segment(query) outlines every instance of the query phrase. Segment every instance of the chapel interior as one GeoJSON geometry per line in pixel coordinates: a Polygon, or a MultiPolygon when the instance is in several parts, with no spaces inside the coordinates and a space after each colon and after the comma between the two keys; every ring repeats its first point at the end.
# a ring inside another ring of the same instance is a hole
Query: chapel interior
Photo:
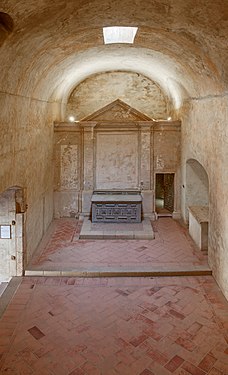
{"type": "MultiPolygon", "coordinates": [[[[156,229],[156,223],[166,220],[177,222],[186,229],[197,249],[207,255],[208,267],[223,296],[228,300],[228,4],[226,0],[163,0],[115,0],[89,0],[21,1],[1,0],[0,5],[0,119],[1,132],[0,164],[0,282],[8,282],[11,278],[25,276],[29,265],[53,223],[68,220],[92,225],[90,220],[117,223],[124,232],[124,226],[139,221],[156,229]],[[135,210],[136,205],[141,210],[138,217],[135,210]]],[[[156,230],[152,237],[134,237],[140,239],[156,238],[156,230]]]]}
{"type": "Polygon", "coordinates": [[[195,3],[189,12],[190,2],[174,1],[158,2],[153,0],[144,6],[143,1],[127,1],[122,5],[106,2],[85,2],[58,1],[53,5],[31,1],[27,3],[3,1],[1,5],[0,21],[1,29],[1,181],[1,229],[12,232],[11,239],[1,238],[1,278],[21,275],[50,224],[54,218],[88,216],[91,208],[91,196],[94,191],[139,191],[143,197],[142,205],[143,215],[154,219],[163,213],[189,224],[189,207],[207,207],[208,239],[208,259],[214,276],[223,292],[227,296],[228,281],[227,260],[227,131],[227,3],[221,0],[214,3],[210,1],[195,3]],[[113,26],[138,27],[133,43],[104,39],[104,29],[113,26]],[[167,180],[172,186],[164,199],[164,187],[167,180]]]}

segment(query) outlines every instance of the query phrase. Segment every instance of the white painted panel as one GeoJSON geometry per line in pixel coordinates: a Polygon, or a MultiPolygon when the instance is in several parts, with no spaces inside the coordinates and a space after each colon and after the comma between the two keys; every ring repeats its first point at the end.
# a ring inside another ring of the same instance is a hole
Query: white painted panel
{"type": "Polygon", "coordinates": [[[78,145],[61,145],[61,187],[65,189],[73,189],[78,188],[79,180],[78,175],[79,171],[78,164],[78,145]]]}
{"type": "Polygon", "coordinates": [[[139,182],[138,173],[138,133],[122,133],[97,133],[96,154],[96,188],[109,190],[118,189],[134,189],[138,188],[138,180],[139,182]]]}
{"type": "Polygon", "coordinates": [[[0,225],[0,238],[5,239],[10,239],[11,237],[11,226],[9,225],[0,225]]]}

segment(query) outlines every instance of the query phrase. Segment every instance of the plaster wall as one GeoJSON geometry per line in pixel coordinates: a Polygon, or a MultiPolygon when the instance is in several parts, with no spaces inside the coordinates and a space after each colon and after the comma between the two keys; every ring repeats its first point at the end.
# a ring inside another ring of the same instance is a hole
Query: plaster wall
{"type": "Polygon", "coordinates": [[[96,189],[101,190],[116,190],[137,189],[139,185],[139,166],[138,168],[139,160],[139,146],[138,133],[134,132],[108,133],[101,133],[97,133],[96,142],[96,189]]]}
{"type": "Polygon", "coordinates": [[[208,207],[206,206],[191,206],[189,209],[189,233],[196,244],[201,250],[207,250],[208,248],[208,207]]]}
{"type": "Polygon", "coordinates": [[[201,245],[202,241],[201,236],[202,238],[202,232],[201,225],[191,213],[189,213],[189,232],[194,241],[200,250],[202,246],[201,245]]]}
{"type": "Polygon", "coordinates": [[[168,99],[162,92],[158,85],[141,74],[128,72],[108,72],[110,73],[97,74],[87,79],[77,86],[72,92],[67,105],[66,114],[66,121],[71,114],[78,120],[80,120],[85,117],[101,108],[117,99],[120,99],[126,103],[152,118],[159,119],[166,119],[168,115],[168,99]]]}
{"type": "MultiPolygon", "coordinates": [[[[157,129],[154,133],[153,145],[154,171],[153,170],[154,176],[152,181],[154,181],[153,188],[155,192],[155,178],[156,173],[174,173],[174,212],[173,217],[176,219],[180,219],[181,205],[181,194],[180,190],[181,182],[181,132],[180,128],[176,128],[172,126],[167,126],[162,129],[157,129]]],[[[181,127],[182,130],[182,124],[181,127]]]]}
{"type": "Polygon", "coordinates": [[[6,93],[7,94],[0,94],[0,128],[1,132],[0,147],[0,191],[2,192],[12,186],[19,186],[26,190],[26,203],[28,208],[25,215],[25,237],[26,257],[25,262],[28,262],[52,219],[53,215],[53,168],[52,164],[53,146],[53,129],[52,110],[51,105],[44,101],[37,100],[6,93]]]}
{"type": "Polygon", "coordinates": [[[171,126],[170,125],[170,129],[168,125],[161,129],[156,129],[154,133],[153,150],[154,148],[154,163],[155,173],[166,172],[172,173],[170,172],[176,171],[180,164],[181,140],[180,132],[180,128],[176,128],[176,129],[171,126]]]}
{"type": "Polygon", "coordinates": [[[171,122],[161,123],[155,122],[139,132],[138,128],[123,130],[127,124],[123,120],[121,132],[112,124],[111,128],[102,129],[102,125],[98,125],[98,130],[92,128],[85,133],[82,129],[83,121],[79,124],[63,123],[56,123],[54,137],[55,148],[54,161],[55,172],[54,187],[54,214],[55,218],[75,216],[82,212],[89,212],[91,205],[90,199],[93,190],[98,189],[112,190],[117,189],[142,189],[144,206],[146,214],[152,215],[154,209],[155,179],[155,173],[175,173],[175,193],[174,210],[177,216],[180,217],[180,142],[181,138],[180,123],[171,122]],[[90,184],[88,188],[88,180],[90,184]]]}
{"type": "MultiPolygon", "coordinates": [[[[227,166],[228,156],[228,129],[227,125],[228,111],[228,98],[225,94],[222,96],[201,98],[197,99],[193,99],[186,103],[186,113],[182,119],[182,179],[184,187],[186,183],[186,163],[188,159],[196,159],[203,166],[207,173],[209,180],[209,238],[208,249],[209,261],[215,277],[227,299],[228,297],[228,218],[227,213],[228,211],[228,170],[227,166]]],[[[182,213],[186,220],[186,195],[185,188],[182,187],[182,213]]]]}
{"type": "Polygon", "coordinates": [[[74,132],[64,130],[54,132],[54,147],[55,149],[54,156],[54,217],[56,218],[69,216],[73,217],[80,212],[81,206],[81,192],[80,194],[82,179],[82,160],[81,156],[82,150],[82,136],[80,130],[74,132]]]}
{"type": "Polygon", "coordinates": [[[13,187],[0,194],[0,225],[8,229],[9,231],[6,238],[1,238],[5,236],[0,235],[0,253],[2,257],[2,261],[0,263],[0,280],[7,281],[10,277],[15,276],[22,276],[23,272],[24,248],[23,250],[24,238],[24,218],[23,207],[24,209],[23,200],[23,193],[22,189],[15,187],[14,189],[13,187]]]}
{"type": "Polygon", "coordinates": [[[186,221],[188,221],[188,206],[208,206],[209,196],[209,190],[208,177],[206,172],[202,166],[197,161],[193,160],[188,160],[186,166],[186,186],[184,187],[186,190],[186,221]]]}

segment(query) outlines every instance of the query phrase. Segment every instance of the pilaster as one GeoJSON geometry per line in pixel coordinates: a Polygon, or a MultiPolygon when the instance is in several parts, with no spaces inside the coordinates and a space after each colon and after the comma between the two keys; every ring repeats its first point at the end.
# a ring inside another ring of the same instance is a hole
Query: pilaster
{"type": "Polygon", "coordinates": [[[82,203],[82,213],[89,214],[91,203],[91,199],[94,187],[94,129],[97,123],[95,122],[80,122],[80,126],[83,130],[83,154],[84,158],[83,163],[83,180],[82,203]]]}

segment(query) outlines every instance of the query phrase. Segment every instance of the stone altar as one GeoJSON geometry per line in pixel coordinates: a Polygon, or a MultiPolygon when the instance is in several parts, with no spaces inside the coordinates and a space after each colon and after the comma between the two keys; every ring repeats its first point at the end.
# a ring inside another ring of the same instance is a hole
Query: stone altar
{"type": "Polygon", "coordinates": [[[72,123],[55,123],[55,190],[54,194],[55,218],[66,216],[74,217],[80,215],[88,217],[91,213],[91,201],[94,191],[130,191],[141,192],[142,202],[141,202],[143,217],[155,219],[155,177],[157,173],[175,173],[174,194],[174,217],[179,218],[180,193],[179,189],[180,173],[179,165],[180,161],[180,122],[164,120],[158,121],[152,119],[118,99],[78,122],[72,123]]]}
{"type": "Polygon", "coordinates": [[[91,200],[92,206],[92,222],[115,223],[140,223],[142,215],[142,197],[140,193],[128,192],[103,192],[101,193],[94,193],[91,200]]]}

